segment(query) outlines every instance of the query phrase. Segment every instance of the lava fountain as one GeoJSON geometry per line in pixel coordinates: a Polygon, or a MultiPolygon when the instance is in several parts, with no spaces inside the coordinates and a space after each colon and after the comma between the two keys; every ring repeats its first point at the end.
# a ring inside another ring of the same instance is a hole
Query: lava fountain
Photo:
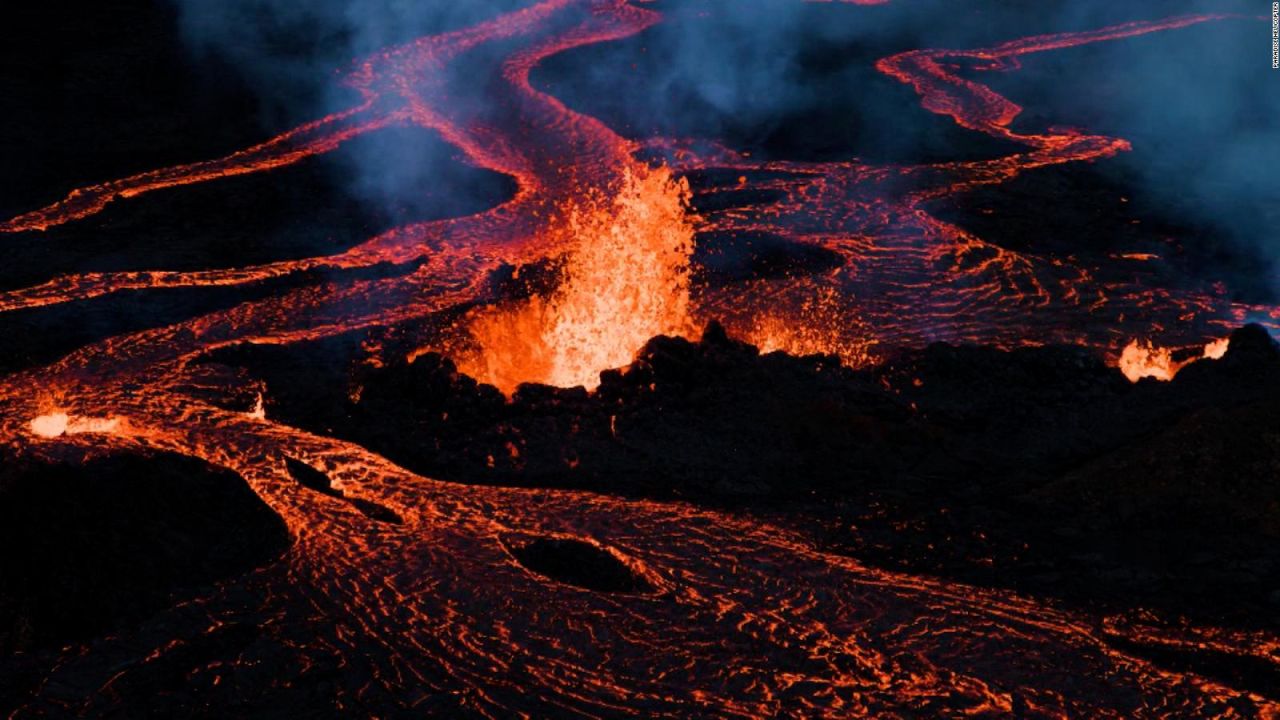
{"type": "MultiPolygon", "coordinates": [[[[231,470],[283,523],[293,542],[278,564],[176,605],[142,631],[125,630],[54,657],[18,716],[119,715],[116,692],[150,695],[159,674],[212,690],[260,680],[273,700],[298,687],[329,685],[327,666],[343,686],[328,710],[335,714],[475,716],[986,717],[1246,717],[1250,708],[1280,715],[1280,705],[1250,690],[1153,662],[1108,642],[1096,617],[1027,596],[872,567],[767,518],[674,502],[500,482],[468,484],[407,467],[325,427],[309,430],[273,405],[276,388],[244,404],[246,384],[231,373],[194,392],[191,380],[220,352],[377,336],[367,347],[444,349],[465,373],[510,395],[522,382],[595,389],[601,370],[623,366],[655,334],[689,334],[699,319],[721,319],[731,333],[792,353],[834,353],[854,365],[881,348],[914,349],[938,340],[1012,346],[1074,341],[1112,352],[1115,341],[1179,323],[1188,329],[1169,343],[1204,343],[1249,311],[1221,294],[1159,285],[1159,278],[1107,270],[1089,256],[1008,249],[930,214],[931,203],[1009,182],[1030,171],[1108,159],[1131,148],[1126,139],[1018,120],[1022,108],[972,76],[1017,71],[1021,57],[1217,22],[1218,16],[1190,16],[1012,39],[985,48],[909,50],[881,59],[872,67],[919,97],[919,110],[1001,143],[1006,154],[972,161],[902,162],[764,160],[706,139],[628,139],[529,82],[535,65],[576,48],[638,36],[664,19],[660,11],[620,0],[546,0],[463,28],[424,37],[359,60],[347,79],[363,101],[236,153],[100,183],[0,223],[5,242],[40,244],[38,233],[88,227],[113,208],[205,183],[269,172],[330,152],[358,136],[401,124],[435,132],[473,166],[514,179],[514,195],[484,211],[398,226],[331,254],[189,270],[80,262],[0,291],[0,316],[101,308],[109,296],[143,291],[149,299],[218,291],[235,300],[84,340],[57,361],[28,363],[0,379],[0,426],[14,447],[31,454],[169,453],[231,470]],[[513,557],[512,537],[525,549],[577,543],[641,572],[654,592],[597,593],[532,574],[513,557]],[[747,260],[699,275],[695,253],[719,242],[747,260]],[[32,401],[33,386],[59,397],[57,410],[32,401]],[[283,656],[295,659],[296,676],[274,673],[283,656]],[[483,88],[483,114],[463,101],[483,88]]],[[[1134,345],[1120,364],[1157,376],[1176,373],[1172,354],[1134,345]]],[[[823,405],[811,414],[826,424],[878,434],[885,414],[842,414],[823,405]]],[[[1267,635],[1236,644],[1250,660],[1278,645],[1267,635]]],[[[611,442],[631,429],[609,417],[596,430],[611,442]]],[[[918,416],[912,403],[897,416],[914,438],[918,416]]],[[[506,410],[494,389],[472,386],[476,396],[506,410]]],[[[680,438],[692,456],[703,451],[693,432],[680,438]]],[[[555,480],[574,480],[570,462],[555,480]]]]}
{"type": "Polygon", "coordinates": [[[687,334],[693,325],[690,316],[690,257],[693,248],[694,226],[688,211],[689,187],[685,179],[675,179],[667,167],[627,169],[615,189],[594,192],[566,204],[550,232],[561,237],[554,245],[569,248],[560,265],[560,283],[551,293],[477,311],[468,326],[475,346],[459,354],[459,369],[510,394],[519,383],[532,382],[564,387],[599,385],[599,371],[624,365],[647,339],[660,334],[687,334]]]}
{"type": "Polygon", "coordinates": [[[1207,342],[1199,352],[1182,353],[1181,359],[1177,358],[1173,349],[1154,345],[1148,341],[1133,340],[1125,346],[1117,360],[1117,366],[1131,382],[1136,382],[1144,378],[1152,378],[1164,381],[1171,380],[1184,367],[1192,362],[1202,359],[1221,359],[1229,348],[1229,337],[1207,342]]]}

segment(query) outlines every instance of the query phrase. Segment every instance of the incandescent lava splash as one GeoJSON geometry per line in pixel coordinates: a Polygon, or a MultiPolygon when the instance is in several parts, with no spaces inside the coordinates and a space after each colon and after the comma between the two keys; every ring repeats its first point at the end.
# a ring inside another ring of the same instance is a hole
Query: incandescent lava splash
{"type": "Polygon", "coordinates": [[[1229,349],[1229,337],[1206,343],[1199,353],[1181,353],[1182,359],[1175,359],[1175,352],[1168,348],[1154,346],[1150,342],[1135,340],[1125,346],[1117,362],[1117,366],[1129,380],[1134,382],[1148,377],[1166,381],[1171,380],[1182,367],[1199,359],[1221,359],[1229,349]]]}
{"type": "Polygon", "coordinates": [[[459,354],[459,369],[508,393],[521,383],[530,382],[565,387],[599,385],[599,370],[626,365],[643,342],[656,335],[681,335],[690,332],[690,261],[695,231],[687,210],[689,190],[686,180],[674,180],[666,168],[626,170],[612,197],[597,193],[563,210],[563,220],[550,231],[565,238],[555,244],[568,249],[560,265],[560,283],[550,293],[478,311],[468,324],[474,347],[459,354]]]}
{"type": "MultiPolygon", "coordinates": [[[[910,51],[882,59],[875,67],[919,93],[923,109],[1022,148],[995,159],[911,164],[761,160],[707,139],[661,138],[633,141],[532,85],[529,72],[551,55],[634,36],[664,19],[659,11],[620,0],[546,0],[463,29],[427,37],[357,60],[345,78],[363,99],[352,107],[224,157],[147,172],[75,190],[61,201],[0,222],[3,242],[39,244],[42,230],[92,220],[108,208],[155,192],[283,168],[379,129],[409,125],[435,131],[469,163],[514,178],[515,195],[481,213],[396,227],[334,254],[222,269],[68,271],[31,286],[0,290],[0,314],[60,306],[89,307],[123,291],[174,292],[211,287],[244,289],[240,304],[85,344],[51,365],[21,369],[0,380],[0,426],[17,451],[39,457],[170,452],[234,471],[284,522],[294,544],[277,566],[214,587],[144,626],[56,656],[13,717],[107,715],[122,694],[143,692],[166,661],[195,663],[185,680],[217,692],[248,682],[277,650],[296,660],[298,684],[321,657],[340,656],[336,711],[357,714],[472,716],[983,717],[1277,717],[1280,705],[1253,692],[1117,650],[1109,634],[1157,635],[1147,628],[1103,627],[1094,617],[1019,595],[871,568],[769,522],[724,511],[570,491],[462,485],[416,474],[359,445],[278,422],[261,401],[230,408],[246,384],[232,375],[219,382],[202,363],[215,351],[247,345],[284,345],[367,332],[369,364],[433,349],[452,353],[465,371],[510,392],[525,381],[594,387],[601,370],[622,365],[653,334],[684,333],[712,318],[770,350],[832,353],[860,365],[939,339],[1011,346],[1066,341],[1114,351],[1122,338],[1155,334],[1170,347],[1203,343],[1251,315],[1277,319],[1275,308],[1244,307],[1211,290],[1170,288],[1137,273],[1109,273],[1088,259],[1009,250],[930,214],[928,203],[1010,181],[1028,170],[1103,159],[1128,149],[1125,139],[1069,129],[1014,130],[1021,108],[973,77],[1016,70],[1019,56],[1219,22],[1212,15],[1161,19],[1083,32],[1012,39],[989,48],[910,51]],[[759,272],[707,272],[694,259],[743,238],[774,242],[785,263],[755,253],[759,272]],[[248,623],[264,626],[275,644],[243,641],[229,659],[201,662],[211,642],[248,623]],[[617,576],[605,590],[555,579],[553,569],[581,559],[617,576]],[[294,634],[276,602],[297,595],[310,629],[294,634]],[[481,92],[483,104],[454,102],[481,92]],[[60,399],[52,411],[36,392],[60,399]]],[[[1241,654],[1277,645],[1265,635],[1241,654]]],[[[1166,641],[1195,642],[1194,628],[1166,641]]]]}

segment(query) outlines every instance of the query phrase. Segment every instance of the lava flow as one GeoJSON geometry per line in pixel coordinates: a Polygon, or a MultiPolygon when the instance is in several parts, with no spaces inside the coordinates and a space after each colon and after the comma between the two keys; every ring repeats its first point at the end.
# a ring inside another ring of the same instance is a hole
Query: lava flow
{"type": "MultiPolygon", "coordinates": [[[[48,366],[19,370],[0,380],[0,424],[22,451],[47,456],[152,450],[180,454],[235,471],[284,520],[293,543],[281,567],[252,574],[268,596],[300,591],[310,612],[343,620],[311,637],[282,640],[310,665],[311,653],[358,657],[364,683],[342,701],[348,713],[385,703],[412,714],[447,697],[450,716],[1001,717],[1280,717],[1280,703],[1194,672],[1171,669],[1116,648],[1112,635],[1156,637],[1160,631],[1114,624],[1024,596],[882,570],[820,549],[790,530],[730,512],[580,492],[464,485],[414,474],[356,444],[291,427],[264,410],[261,394],[250,411],[228,409],[185,390],[200,362],[219,349],[319,340],[363,329],[432,328],[411,351],[390,343],[370,348],[369,364],[389,359],[381,353],[444,351],[467,373],[511,394],[523,382],[595,388],[601,370],[623,366],[651,335],[688,334],[711,319],[769,350],[834,354],[859,367],[938,339],[1014,346],[1073,341],[1116,354],[1120,341],[1181,323],[1169,346],[1211,342],[1250,310],[1215,294],[1107,277],[1085,261],[1008,250],[930,214],[927,203],[1011,180],[1027,170],[1104,158],[1127,150],[1126,140],[1072,130],[1014,131],[1019,106],[955,68],[954,61],[981,61],[985,72],[1015,71],[1018,56],[1213,23],[1213,16],[1183,17],[1022,39],[972,50],[920,50],[883,58],[877,70],[915,89],[925,110],[1026,149],[996,159],[899,165],[759,160],[711,141],[672,137],[633,141],[532,85],[529,74],[540,62],[574,48],[628,38],[664,20],[657,11],[618,0],[546,0],[478,24],[387,49],[355,63],[345,80],[361,94],[361,104],[225,157],[148,172],[73,191],[64,200],[0,223],[5,242],[40,243],[40,231],[81,221],[152,192],[286,167],[378,129],[405,125],[434,130],[472,165],[512,177],[518,187],[509,200],[473,215],[403,225],[335,254],[224,269],[69,272],[28,287],[0,290],[0,313],[95,301],[126,291],[235,286],[247,292],[240,305],[86,344],[48,366]],[[699,275],[693,259],[698,242],[737,234],[778,237],[830,259],[815,270],[727,279],[699,275]],[[524,548],[546,541],[582,543],[627,565],[642,582],[621,592],[602,592],[550,579],[519,561],[524,548]],[[754,205],[691,210],[702,200],[742,190],[762,191],[754,205]],[[477,86],[487,93],[484,107],[450,101],[477,86]],[[322,475],[320,493],[293,479],[298,472],[322,475]],[[690,185],[690,175],[731,177],[724,185],[690,185]],[[280,287],[269,280],[320,277],[280,287]]],[[[231,581],[159,615],[144,632],[107,637],[57,663],[16,717],[109,714],[117,688],[167,657],[198,649],[205,634],[270,613],[245,604],[242,581],[231,581]]],[[[1158,350],[1124,349],[1125,373],[1173,377],[1175,363],[1158,350]]],[[[221,661],[195,673],[221,678],[221,661]]]]}

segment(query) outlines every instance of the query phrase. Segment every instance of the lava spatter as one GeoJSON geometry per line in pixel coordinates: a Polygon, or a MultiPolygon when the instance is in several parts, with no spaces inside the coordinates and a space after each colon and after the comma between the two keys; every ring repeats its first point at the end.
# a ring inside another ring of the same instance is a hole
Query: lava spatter
{"type": "Polygon", "coordinates": [[[560,246],[569,248],[563,262],[561,283],[548,297],[535,296],[512,307],[481,311],[470,325],[476,348],[461,356],[460,370],[510,393],[522,381],[568,387],[580,384],[594,390],[600,370],[624,366],[647,339],[660,334],[687,334],[693,326],[689,312],[689,269],[694,230],[686,214],[688,185],[672,180],[667,169],[641,169],[626,172],[614,197],[593,196],[587,206],[570,206],[556,232],[567,236],[560,246]]]}

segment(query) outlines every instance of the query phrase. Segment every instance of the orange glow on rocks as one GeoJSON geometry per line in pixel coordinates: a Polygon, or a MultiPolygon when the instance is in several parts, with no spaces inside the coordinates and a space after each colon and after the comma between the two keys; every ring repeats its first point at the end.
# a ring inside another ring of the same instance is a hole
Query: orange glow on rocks
{"type": "Polygon", "coordinates": [[[625,365],[648,339],[658,334],[687,334],[692,326],[689,314],[689,259],[693,246],[693,226],[687,211],[689,189],[686,180],[676,180],[667,168],[626,170],[618,190],[611,198],[596,193],[585,202],[569,204],[558,232],[565,234],[564,246],[568,248],[561,285],[549,295],[479,312],[469,328],[478,349],[459,358],[459,369],[508,393],[524,381],[566,387],[582,385],[591,390],[599,384],[599,371],[625,365]]]}

